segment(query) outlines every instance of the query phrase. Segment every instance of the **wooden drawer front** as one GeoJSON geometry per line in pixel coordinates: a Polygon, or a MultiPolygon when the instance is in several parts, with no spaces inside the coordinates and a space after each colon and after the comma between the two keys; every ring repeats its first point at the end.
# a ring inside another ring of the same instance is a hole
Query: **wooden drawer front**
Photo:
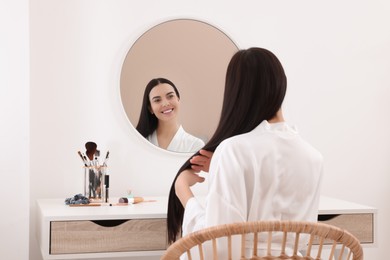
{"type": "Polygon", "coordinates": [[[87,253],[138,251],[143,251],[164,250],[167,248],[166,231],[166,219],[136,219],[132,220],[116,220],[84,221],[57,221],[51,222],[50,241],[50,254],[87,253]]]}
{"type": "Polygon", "coordinates": [[[361,243],[373,243],[374,239],[373,214],[343,214],[341,215],[336,215],[328,220],[321,220],[320,222],[326,223],[342,228],[346,230],[358,238],[361,243]]]}

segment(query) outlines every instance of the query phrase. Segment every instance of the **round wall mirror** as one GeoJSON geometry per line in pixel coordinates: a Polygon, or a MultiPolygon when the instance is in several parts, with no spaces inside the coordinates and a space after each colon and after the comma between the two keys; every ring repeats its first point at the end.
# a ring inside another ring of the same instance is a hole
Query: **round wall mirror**
{"type": "Polygon", "coordinates": [[[122,103],[128,118],[135,128],[139,119],[145,87],[152,78],[167,78],[175,84],[180,94],[180,109],[179,120],[185,131],[207,142],[215,130],[218,122],[222,105],[225,77],[227,66],[232,56],[238,49],[234,42],[224,33],[217,28],[204,22],[190,19],[178,19],[165,22],[157,25],[147,31],[132,45],[125,58],[120,77],[120,91],[122,103]]]}

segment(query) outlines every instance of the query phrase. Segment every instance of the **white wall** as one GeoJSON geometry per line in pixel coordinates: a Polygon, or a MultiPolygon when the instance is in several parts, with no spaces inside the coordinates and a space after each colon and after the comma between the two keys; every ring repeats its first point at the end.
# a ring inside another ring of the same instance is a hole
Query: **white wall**
{"type": "MultiPolygon", "coordinates": [[[[30,4],[31,76],[30,137],[31,143],[30,192],[30,259],[41,259],[35,238],[35,200],[39,198],[66,198],[82,191],[82,169],[76,150],[82,150],[85,142],[91,140],[96,141],[102,151],[110,149],[111,196],[123,196],[127,188],[132,188],[136,196],[167,195],[172,179],[185,157],[158,150],[140,138],[128,121],[120,103],[119,90],[119,79],[121,64],[130,46],[144,31],[161,22],[174,18],[193,18],[208,22],[226,32],[242,48],[257,46],[268,48],[280,58],[287,73],[289,85],[285,106],[287,120],[298,125],[302,135],[322,152],[326,160],[326,173],[322,194],[377,207],[379,211],[379,247],[365,250],[366,259],[384,259],[386,252],[386,231],[390,231],[390,225],[385,220],[390,217],[389,195],[390,145],[390,118],[387,113],[390,109],[390,80],[387,75],[390,68],[390,35],[388,26],[390,22],[390,2],[377,0],[373,1],[267,1],[249,0],[241,3],[234,1],[143,1],[49,0],[31,0],[30,4]]],[[[28,116],[22,115],[19,127],[28,127],[28,116]]],[[[18,137],[24,134],[17,131],[10,136],[18,137]]],[[[14,176],[12,182],[20,179],[14,176]]]]}
{"type": "Polygon", "coordinates": [[[0,131],[0,178],[1,182],[0,195],[1,199],[0,230],[1,234],[0,243],[0,253],[1,259],[28,259],[29,237],[29,141],[29,45],[28,22],[28,0],[1,0],[0,5],[0,117],[1,122],[0,131]]]}

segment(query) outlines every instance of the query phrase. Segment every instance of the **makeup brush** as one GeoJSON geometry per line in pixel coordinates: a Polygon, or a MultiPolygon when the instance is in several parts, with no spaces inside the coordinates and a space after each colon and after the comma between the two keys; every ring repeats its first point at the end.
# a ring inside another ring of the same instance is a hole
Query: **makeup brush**
{"type": "Polygon", "coordinates": [[[83,156],[79,150],[78,153],[83,162],[85,166],[88,166],[87,163],[83,157],[83,156]]]}
{"type": "Polygon", "coordinates": [[[103,163],[103,166],[107,166],[107,162],[109,158],[109,151],[107,151],[106,156],[103,163]]]}
{"type": "Polygon", "coordinates": [[[119,203],[138,204],[136,203],[147,202],[156,202],[156,200],[146,200],[142,197],[134,197],[130,198],[122,197],[119,199],[119,203]]]}

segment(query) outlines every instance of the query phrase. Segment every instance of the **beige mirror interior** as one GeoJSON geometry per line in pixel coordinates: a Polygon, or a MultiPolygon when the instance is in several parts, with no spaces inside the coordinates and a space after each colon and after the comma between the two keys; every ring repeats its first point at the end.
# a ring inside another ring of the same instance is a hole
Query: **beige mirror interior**
{"type": "Polygon", "coordinates": [[[180,123],[187,132],[202,139],[207,142],[215,130],[218,122],[222,105],[225,76],[227,66],[232,56],[238,49],[234,42],[222,31],[207,23],[190,19],[177,19],[158,24],[143,34],[131,47],[124,60],[120,80],[120,91],[123,107],[131,124],[136,127],[139,118],[144,90],[147,84],[151,79],[160,77],[167,78],[175,84],[180,94],[181,109],[180,114],[180,123]]]}

